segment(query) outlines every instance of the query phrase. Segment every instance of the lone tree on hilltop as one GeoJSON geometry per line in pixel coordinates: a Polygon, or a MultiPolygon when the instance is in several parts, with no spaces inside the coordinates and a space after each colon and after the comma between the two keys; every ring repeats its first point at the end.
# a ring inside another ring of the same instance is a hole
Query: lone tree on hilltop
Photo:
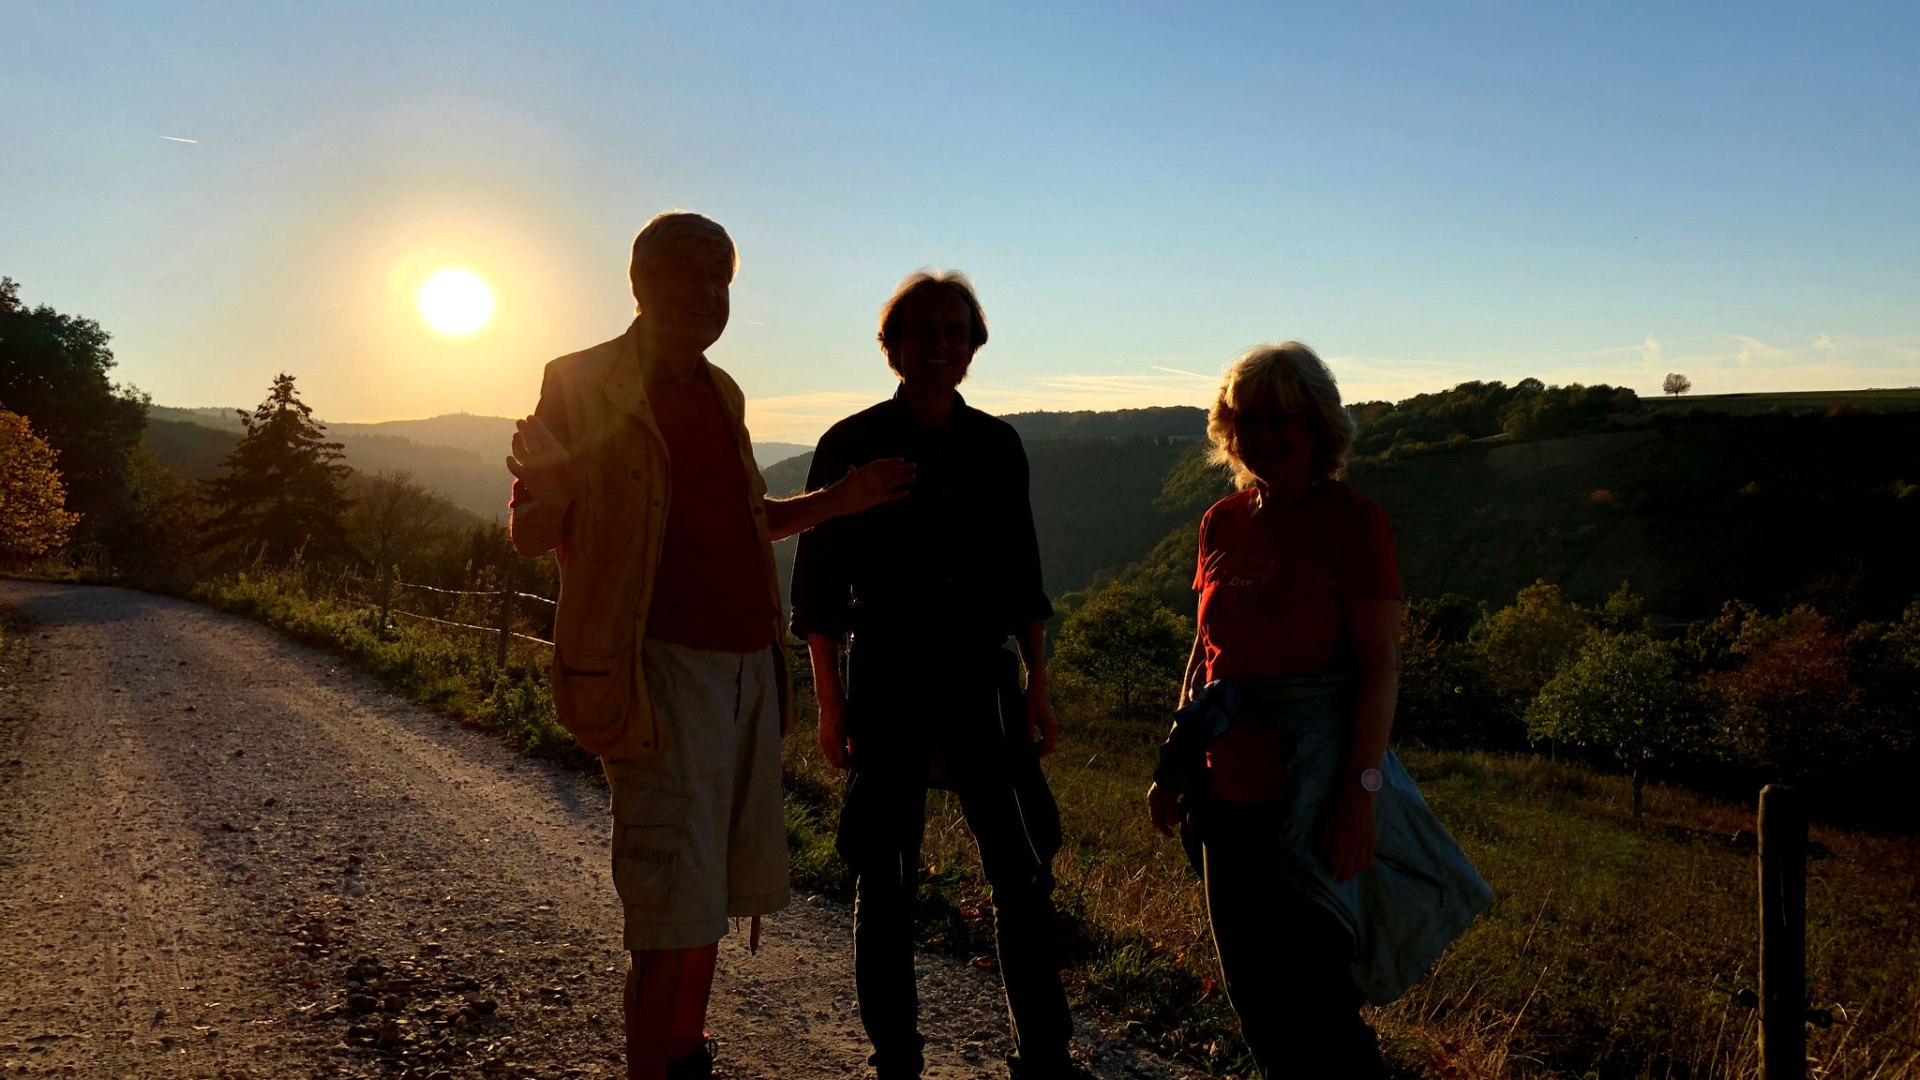
{"type": "Polygon", "coordinates": [[[294,375],[278,374],[266,399],[250,414],[240,411],[246,433],[222,465],[223,474],[204,483],[208,498],[216,512],[208,533],[208,544],[233,551],[260,549],[263,557],[278,562],[302,551],[309,561],[329,561],[352,554],[342,519],[351,502],[343,489],[351,468],[341,463],[343,446],[326,439],[324,425],[312,419],[310,407],[298,399],[294,375]]]}
{"type": "Polygon", "coordinates": [[[1692,382],[1687,376],[1677,373],[1668,373],[1663,381],[1662,388],[1664,392],[1676,398],[1692,390],[1692,382]]]}
{"type": "Polygon", "coordinates": [[[28,419],[16,413],[0,409],[0,564],[15,564],[60,551],[80,516],[64,509],[66,494],[53,447],[35,434],[28,419]]]}
{"type": "Polygon", "coordinates": [[[1065,619],[1056,645],[1059,659],[1117,698],[1121,717],[1128,718],[1157,691],[1166,692],[1177,688],[1193,632],[1191,624],[1136,586],[1113,583],[1065,619]]]}

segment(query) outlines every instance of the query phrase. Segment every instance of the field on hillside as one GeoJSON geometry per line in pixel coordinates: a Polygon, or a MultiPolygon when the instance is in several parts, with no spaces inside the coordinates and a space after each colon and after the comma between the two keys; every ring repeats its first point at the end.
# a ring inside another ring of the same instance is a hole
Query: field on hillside
{"type": "MultiPolygon", "coordinates": [[[[1714,803],[1679,789],[1652,787],[1643,824],[1629,820],[1627,780],[1532,756],[1413,752],[1406,759],[1429,800],[1495,889],[1499,898],[1409,997],[1372,1015],[1394,1060],[1421,1077],[1747,1078],[1757,1076],[1756,1017],[1736,996],[1757,985],[1755,858],[1733,836],[1754,827],[1754,807],[1714,803]]],[[[1069,836],[1057,866],[1064,906],[1099,928],[1077,975],[1081,994],[1133,1014],[1145,1035],[1181,1056],[1244,1075],[1246,1066],[1219,993],[1198,884],[1177,844],[1151,831],[1142,798],[1159,738],[1158,725],[1117,724],[1070,712],[1061,749],[1047,765],[1069,836]]],[[[1815,1077],[1920,1078],[1920,907],[1915,901],[1920,842],[1814,827],[1813,835],[1833,856],[1811,863],[1808,888],[1808,974],[1812,1008],[1830,1010],[1835,1026],[1810,1029],[1815,1077]]],[[[968,948],[982,949],[981,924],[990,911],[956,799],[937,794],[929,815],[925,922],[968,948]]],[[[831,821],[837,781],[809,737],[787,742],[788,765],[798,789],[826,802],[803,821],[831,821]]]]}
{"type": "Polygon", "coordinates": [[[1684,412],[1696,409],[1733,415],[1749,415],[1776,412],[1824,412],[1837,406],[1850,405],[1864,412],[1889,412],[1920,411],[1920,387],[1832,391],[1745,393],[1647,397],[1642,400],[1650,408],[1660,412],[1684,412]]]}
{"type": "Polygon", "coordinates": [[[1592,603],[1628,580],[1658,614],[1682,618],[1711,616],[1727,600],[1740,599],[1769,609],[1804,602],[1866,618],[1897,613],[1920,589],[1920,568],[1908,553],[1920,548],[1920,500],[1911,496],[1920,475],[1920,412],[1882,415],[1700,418],[1647,429],[1452,450],[1382,465],[1358,464],[1349,481],[1382,505],[1394,521],[1408,595],[1431,596],[1449,592],[1502,603],[1538,577],[1557,584],[1592,603]]]}

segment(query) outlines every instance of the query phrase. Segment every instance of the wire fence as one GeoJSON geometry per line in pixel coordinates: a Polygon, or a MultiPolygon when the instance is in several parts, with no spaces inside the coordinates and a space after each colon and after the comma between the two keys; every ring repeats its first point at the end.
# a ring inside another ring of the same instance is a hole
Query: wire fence
{"type": "Polygon", "coordinates": [[[490,567],[482,570],[467,589],[400,579],[397,571],[371,578],[347,570],[307,576],[306,589],[309,597],[366,609],[383,635],[396,620],[444,631],[449,638],[492,644],[491,654],[502,667],[512,658],[514,643],[540,650],[552,649],[552,622],[557,609],[556,599],[516,588],[510,576],[490,567]]]}

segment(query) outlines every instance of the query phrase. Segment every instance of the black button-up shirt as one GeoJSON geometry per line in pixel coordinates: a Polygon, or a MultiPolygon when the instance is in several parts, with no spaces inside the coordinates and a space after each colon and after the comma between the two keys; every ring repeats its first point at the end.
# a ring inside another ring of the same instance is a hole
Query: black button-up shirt
{"type": "Polygon", "coordinates": [[[850,468],[888,457],[903,457],[918,467],[907,497],[805,531],[799,538],[791,584],[791,628],[800,636],[854,631],[862,646],[903,649],[997,647],[1024,625],[1047,619],[1053,611],[1044,590],[1028,492],[1028,466],[1021,440],[1010,424],[968,406],[957,396],[948,427],[936,431],[920,424],[898,391],[893,398],[840,421],[820,439],[808,476],[808,491],[839,480],[850,468]]]}

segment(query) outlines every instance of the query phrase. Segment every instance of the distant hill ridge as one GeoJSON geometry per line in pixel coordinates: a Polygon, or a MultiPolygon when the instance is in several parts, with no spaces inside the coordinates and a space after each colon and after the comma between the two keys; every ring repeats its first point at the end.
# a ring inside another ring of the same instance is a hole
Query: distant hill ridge
{"type": "MultiPolygon", "coordinates": [[[[1388,511],[1400,541],[1402,578],[1410,596],[1450,592],[1501,604],[1536,576],[1555,581],[1593,602],[1627,579],[1662,613],[1697,618],[1734,596],[1764,605],[1840,597],[1865,609],[1903,605],[1919,587],[1920,513],[1920,390],[1741,396],[1723,411],[1715,398],[1626,401],[1622,415],[1596,414],[1587,427],[1565,433],[1479,435],[1455,425],[1457,406],[1486,393],[1487,383],[1386,407],[1389,424],[1362,419],[1362,436],[1393,442],[1354,465],[1350,481],[1388,511]]],[[[1138,581],[1181,611],[1190,611],[1194,526],[1202,509],[1227,490],[1224,474],[1202,462],[1204,412],[1197,407],[1008,415],[1027,443],[1031,494],[1048,592],[1060,597],[1118,576],[1138,581]]],[[[486,454],[409,439],[510,422],[503,418],[459,417],[332,427],[359,469],[404,468],[460,505],[492,519],[501,516],[508,486],[498,441],[488,441],[486,454]]],[[[231,448],[238,426],[219,431],[220,411],[155,409],[147,440],[159,459],[192,475],[209,475],[231,448]]],[[[788,496],[803,488],[812,454],[803,452],[762,464],[772,494],[788,496]]],[[[782,572],[791,564],[791,540],[778,545],[782,572]]]]}
{"type": "Polygon", "coordinates": [[[1006,414],[1002,416],[1026,441],[1066,438],[1156,438],[1182,440],[1204,438],[1207,413],[1204,409],[1186,406],[1170,406],[1104,411],[1036,411],[1006,414]]]}

